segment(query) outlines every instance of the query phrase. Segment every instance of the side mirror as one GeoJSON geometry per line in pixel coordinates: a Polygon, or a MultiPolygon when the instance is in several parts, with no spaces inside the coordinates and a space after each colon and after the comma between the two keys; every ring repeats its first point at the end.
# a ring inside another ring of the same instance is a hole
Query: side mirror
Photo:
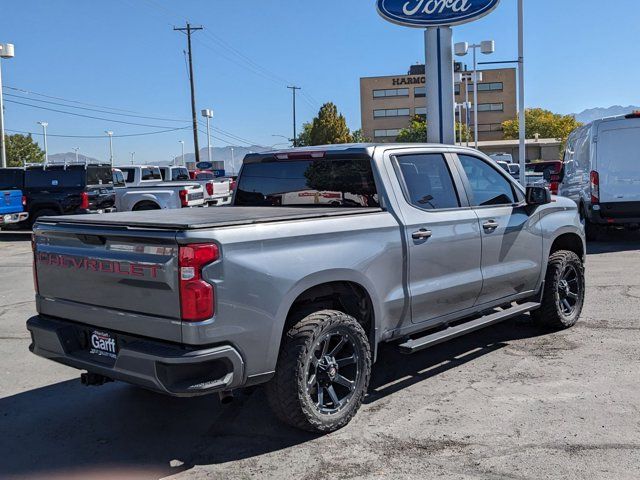
{"type": "Polygon", "coordinates": [[[535,186],[528,186],[526,189],[526,201],[527,205],[534,206],[544,205],[550,203],[551,203],[551,193],[549,189],[545,187],[535,186]]]}

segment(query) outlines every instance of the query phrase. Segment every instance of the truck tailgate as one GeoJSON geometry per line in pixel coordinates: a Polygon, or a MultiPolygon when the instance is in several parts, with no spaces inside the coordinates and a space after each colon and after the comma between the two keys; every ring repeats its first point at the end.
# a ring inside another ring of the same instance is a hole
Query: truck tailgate
{"type": "Polygon", "coordinates": [[[177,247],[174,232],[130,231],[87,226],[73,226],[38,224],[34,230],[34,255],[38,289],[38,308],[40,313],[76,321],[104,328],[174,341],[181,341],[180,304],[178,282],[177,247]]]}

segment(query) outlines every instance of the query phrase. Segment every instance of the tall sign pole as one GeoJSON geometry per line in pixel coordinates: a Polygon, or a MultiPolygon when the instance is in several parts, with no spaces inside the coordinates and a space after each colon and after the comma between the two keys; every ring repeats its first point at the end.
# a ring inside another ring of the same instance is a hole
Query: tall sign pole
{"type": "Polygon", "coordinates": [[[387,21],[404,26],[424,29],[427,114],[427,139],[429,143],[455,144],[454,84],[453,59],[452,26],[474,21],[492,12],[498,5],[501,0],[451,0],[443,1],[407,0],[376,0],[378,13],[387,21]]]}
{"type": "Polygon", "coordinates": [[[427,117],[427,143],[455,144],[454,94],[452,32],[452,27],[444,27],[428,27],[425,31],[425,69],[427,86],[426,91],[427,117]]]}
{"type": "Polygon", "coordinates": [[[194,31],[203,30],[203,26],[195,27],[190,25],[188,22],[185,27],[178,28],[174,27],[174,31],[186,32],[187,38],[188,54],[189,76],[190,82],[191,102],[192,118],[194,142],[195,156],[196,163],[200,162],[197,116],[196,109],[195,92],[193,68],[191,36],[194,31]]]}
{"type": "Polygon", "coordinates": [[[521,185],[526,186],[526,143],[525,94],[524,61],[524,0],[518,0],[518,62],[519,66],[518,70],[519,90],[519,151],[520,181],[521,185]]]}

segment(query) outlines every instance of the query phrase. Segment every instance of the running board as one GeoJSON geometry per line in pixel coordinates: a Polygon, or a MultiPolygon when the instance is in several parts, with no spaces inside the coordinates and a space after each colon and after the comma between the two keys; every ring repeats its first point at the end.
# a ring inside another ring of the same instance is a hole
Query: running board
{"type": "Polygon", "coordinates": [[[540,307],[540,303],[534,302],[527,302],[529,303],[517,304],[507,309],[503,310],[471,320],[419,338],[409,340],[399,345],[400,352],[406,354],[410,354],[436,345],[445,341],[453,339],[512,318],[536,309],[540,307]]]}

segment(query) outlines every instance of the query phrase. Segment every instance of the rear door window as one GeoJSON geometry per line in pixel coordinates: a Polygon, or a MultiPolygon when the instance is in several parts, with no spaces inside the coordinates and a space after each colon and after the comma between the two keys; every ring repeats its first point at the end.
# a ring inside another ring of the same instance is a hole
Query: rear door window
{"type": "Polygon", "coordinates": [[[468,179],[472,192],[474,206],[487,206],[510,205],[516,203],[515,196],[512,184],[494,167],[480,158],[469,155],[463,155],[459,154],[458,157],[468,179]]]}
{"type": "Polygon", "coordinates": [[[460,204],[453,180],[445,159],[442,154],[419,154],[415,155],[405,155],[396,157],[405,185],[405,192],[408,202],[414,206],[421,209],[432,210],[458,208],[460,204]]]}
{"type": "Polygon", "coordinates": [[[134,183],[135,179],[135,169],[131,168],[121,167],[126,183],[134,183]]]}

